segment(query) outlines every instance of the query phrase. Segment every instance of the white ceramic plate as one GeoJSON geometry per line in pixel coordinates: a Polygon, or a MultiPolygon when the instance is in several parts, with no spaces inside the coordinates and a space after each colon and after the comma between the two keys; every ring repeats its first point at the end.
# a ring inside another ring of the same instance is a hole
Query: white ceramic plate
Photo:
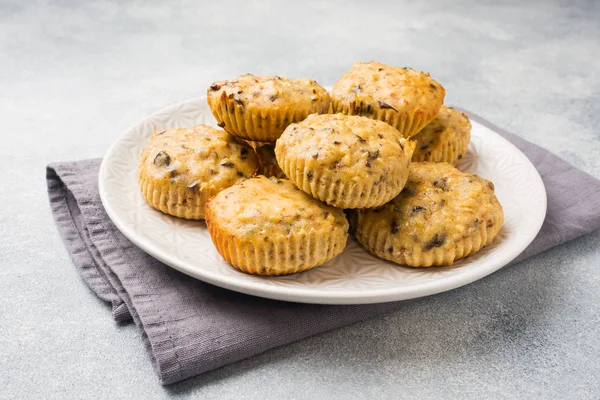
{"type": "Polygon", "coordinates": [[[421,297],[453,289],[470,283],[492,273],[507,264],[522,252],[538,233],[546,214],[546,194],[542,180],[533,165],[517,148],[490,129],[473,121],[471,145],[459,168],[479,175],[494,182],[497,195],[505,211],[505,223],[498,236],[492,244],[474,255],[458,262],[452,266],[418,269],[399,266],[370,255],[354,239],[349,239],[347,247],[342,254],[326,264],[303,273],[281,277],[258,277],[239,272],[224,261],[214,247],[204,222],[187,221],[163,214],[147,205],[139,192],[137,180],[138,156],[153,132],[175,127],[187,127],[202,123],[217,126],[203,97],[174,105],[150,116],[124,133],[109,150],[100,167],[99,186],[102,202],[109,216],[122,233],[143,250],[172,267],[190,276],[212,284],[243,293],[269,298],[297,302],[331,304],[352,304],[386,302],[421,297]]]}

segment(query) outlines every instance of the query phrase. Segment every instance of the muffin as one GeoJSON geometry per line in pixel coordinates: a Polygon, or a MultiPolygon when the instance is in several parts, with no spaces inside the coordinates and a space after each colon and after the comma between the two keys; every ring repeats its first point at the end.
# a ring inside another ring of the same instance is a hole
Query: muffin
{"type": "Polygon", "coordinates": [[[476,252],[493,241],[503,224],[503,210],[494,193],[494,184],[476,175],[464,173],[447,163],[412,163],[410,167],[410,176],[405,188],[395,199],[381,207],[368,210],[357,210],[356,215],[356,238],[369,252],[390,261],[415,267],[424,267],[446,265],[476,252]]]}
{"type": "Polygon", "coordinates": [[[417,141],[417,145],[412,158],[413,162],[429,161],[430,162],[446,162],[455,165],[457,165],[466,153],[470,139],[471,124],[467,115],[450,107],[443,106],[438,114],[426,127],[411,139],[417,141]]]}
{"type": "Polygon", "coordinates": [[[385,65],[377,62],[358,62],[333,86],[332,93],[333,111],[351,115],[360,115],[386,122],[396,128],[402,136],[409,138],[421,131],[438,113],[443,103],[446,90],[426,73],[409,68],[402,68],[385,65]]]}
{"type": "Polygon", "coordinates": [[[239,142],[227,132],[204,125],[199,125],[194,127],[170,129],[152,136],[141,154],[138,177],[142,195],[151,206],[167,214],[186,219],[203,219],[205,204],[208,199],[222,190],[254,175],[259,167],[255,153],[249,145],[239,142]]]}
{"type": "Polygon", "coordinates": [[[209,232],[215,246],[224,259],[236,268],[247,273],[261,275],[278,275],[295,273],[307,270],[327,262],[342,252],[346,244],[348,232],[348,223],[342,210],[328,206],[309,196],[295,187],[289,180],[256,176],[222,191],[208,202],[206,208],[206,220],[209,232]]]}
{"type": "Polygon", "coordinates": [[[275,145],[271,143],[247,141],[253,147],[256,153],[259,165],[258,174],[268,177],[287,178],[277,163],[274,151],[275,145]]]}
{"type": "Polygon", "coordinates": [[[396,129],[383,122],[363,117],[340,114],[311,115],[302,122],[290,125],[276,143],[275,152],[278,164],[289,179],[301,189],[316,198],[336,207],[343,208],[365,208],[379,206],[396,197],[405,185],[409,172],[408,168],[416,143],[401,137],[396,129]]]}
{"type": "Polygon", "coordinates": [[[303,120],[311,113],[325,113],[329,111],[331,100],[329,93],[321,86],[311,79],[302,79],[292,80],[276,76],[256,76],[247,74],[230,81],[216,81],[207,89],[207,98],[208,104],[219,125],[231,134],[247,140],[266,142],[275,142],[289,124],[303,120]]]}

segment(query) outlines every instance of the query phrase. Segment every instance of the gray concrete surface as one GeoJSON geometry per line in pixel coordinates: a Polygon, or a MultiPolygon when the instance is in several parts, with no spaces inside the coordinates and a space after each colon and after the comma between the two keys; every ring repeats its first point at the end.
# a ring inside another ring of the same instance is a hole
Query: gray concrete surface
{"type": "Polygon", "coordinates": [[[310,78],[330,84],[356,60],[376,60],[430,71],[447,89],[447,102],[465,107],[547,148],[595,176],[600,178],[600,5],[594,1],[521,1],[499,5],[492,1],[286,2],[235,1],[227,6],[219,2],[135,2],[101,1],[26,2],[0,0],[0,167],[3,185],[0,194],[0,397],[4,399],[47,398],[333,398],[600,398],[600,232],[597,232],[450,293],[409,302],[399,312],[292,344],[167,388],[159,386],[135,326],[114,324],[107,306],[97,299],[77,276],[53,224],[45,193],[44,168],[48,162],[101,156],[122,131],[146,115],[169,104],[202,94],[211,81],[248,72],[310,78]],[[466,325],[453,323],[467,315],[472,322],[466,325]]]}

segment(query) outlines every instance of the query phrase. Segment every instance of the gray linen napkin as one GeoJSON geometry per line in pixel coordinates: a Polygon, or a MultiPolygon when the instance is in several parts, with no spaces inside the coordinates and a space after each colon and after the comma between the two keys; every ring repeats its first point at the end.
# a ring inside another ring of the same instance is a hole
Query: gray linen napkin
{"type": "MultiPolygon", "coordinates": [[[[114,317],[118,322],[133,319],[140,329],[161,383],[170,384],[297,340],[400,308],[400,303],[342,306],[312,305],[269,300],[241,294],[216,287],[186,276],[156,260],[135,246],[118,231],[103,209],[97,188],[100,159],[53,164],[47,167],[47,183],[51,207],[60,232],[77,269],[85,281],[99,297],[112,304],[114,317]]],[[[498,131],[526,154],[537,168],[546,186],[548,198],[547,216],[539,235],[517,259],[519,261],[600,227],[600,181],[570,165],[548,151],[494,126],[471,113],[470,117],[498,131]]]]}

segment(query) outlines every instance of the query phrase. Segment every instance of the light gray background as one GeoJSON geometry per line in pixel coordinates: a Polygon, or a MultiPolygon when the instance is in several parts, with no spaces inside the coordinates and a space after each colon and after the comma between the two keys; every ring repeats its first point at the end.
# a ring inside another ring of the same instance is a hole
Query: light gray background
{"type": "Polygon", "coordinates": [[[520,1],[504,5],[479,1],[443,1],[285,2],[234,1],[230,6],[190,1],[170,2],[65,1],[58,3],[0,0],[0,164],[2,180],[0,195],[0,398],[151,398],[172,397],[237,398],[481,398],[598,398],[600,394],[599,231],[518,265],[508,267],[464,289],[407,303],[399,312],[305,340],[164,389],[158,383],[137,330],[132,324],[120,326],[111,320],[109,309],[81,282],[61,242],[51,216],[45,191],[44,166],[50,162],[102,156],[119,134],[141,118],[169,104],[203,94],[210,81],[234,77],[245,72],[312,78],[329,85],[357,60],[375,60],[429,71],[447,90],[447,103],[460,105],[555,152],[590,174],[600,178],[600,2],[520,1]]]}

